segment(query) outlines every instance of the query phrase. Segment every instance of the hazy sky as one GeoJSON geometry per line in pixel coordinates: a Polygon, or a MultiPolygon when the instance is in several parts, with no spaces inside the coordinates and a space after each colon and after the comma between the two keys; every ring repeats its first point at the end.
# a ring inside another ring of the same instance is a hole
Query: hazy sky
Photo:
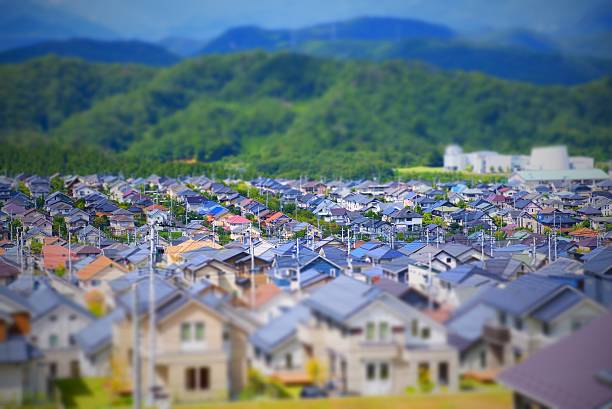
{"type": "MultiPolygon", "coordinates": [[[[595,10],[612,10],[612,0],[29,0],[43,6],[82,16],[111,29],[125,37],[158,38],[172,34],[204,38],[212,36],[229,27],[248,24],[272,28],[290,28],[364,15],[383,16],[412,17],[443,23],[461,29],[492,28],[496,29],[522,27],[545,32],[559,31],[595,10]]],[[[3,7],[20,4],[27,0],[0,0],[3,7]]]]}

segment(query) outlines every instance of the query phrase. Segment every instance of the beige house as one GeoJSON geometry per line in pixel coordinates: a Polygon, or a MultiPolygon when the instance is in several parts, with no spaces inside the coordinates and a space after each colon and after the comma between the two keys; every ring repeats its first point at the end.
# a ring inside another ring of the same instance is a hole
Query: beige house
{"type": "Polygon", "coordinates": [[[284,316],[278,318],[258,330],[251,336],[254,358],[254,365],[266,373],[275,374],[282,379],[305,378],[307,361],[314,360],[324,368],[326,381],[331,381],[338,391],[367,395],[404,394],[407,387],[419,388],[419,376],[429,379],[437,387],[444,386],[451,390],[457,389],[458,375],[458,357],[456,351],[448,345],[445,327],[386,292],[343,275],[313,293],[284,316]]]}
{"type": "MultiPolygon", "coordinates": [[[[220,304],[216,296],[195,297],[186,292],[179,290],[166,291],[164,286],[156,285],[159,296],[156,300],[156,321],[155,384],[174,402],[185,402],[207,400],[223,400],[235,395],[244,387],[246,374],[246,364],[247,338],[245,330],[231,319],[232,314],[221,310],[232,307],[220,304]]],[[[132,350],[132,343],[124,340],[132,340],[132,318],[130,309],[126,309],[127,313],[125,319],[113,323],[112,359],[115,363],[114,368],[123,368],[122,372],[127,383],[131,384],[132,350]]],[[[149,336],[149,323],[147,315],[147,299],[143,297],[144,301],[140,303],[140,331],[142,339],[140,354],[142,359],[143,391],[147,390],[149,383],[147,368],[151,356],[147,341],[149,336]]],[[[138,293],[144,295],[148,292],[148,280],[143,280],[138,283],[138,293]]],[[[125,301],[131,299],[133,291],[123,297],[125,301]]]]}

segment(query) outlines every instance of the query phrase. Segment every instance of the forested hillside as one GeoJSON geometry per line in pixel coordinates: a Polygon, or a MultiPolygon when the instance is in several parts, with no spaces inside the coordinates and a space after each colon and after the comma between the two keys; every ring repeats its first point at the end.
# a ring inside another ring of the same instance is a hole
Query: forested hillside
{"type": "Polygon", "coordinates": [[[572,87],[540,86],[502,80],[480,74],[436,69],[430,66],[399,61],[375,63],[342,61],[282,53],[255,52],[210,56],[189,60],[171,67],[154,69],[128,65],[97,65],[72,59],[46,58],[0,67],[0,136],[4,148],[0,160],[0,171],[28,170],[22,163],[36,157],[37,148],[63,152],[52,160],[34,159],[29,169],[56,170],[122,170],[136,173],[160,167],[173,173],[204,169],[245,171],[251,174],[353,176],[388,175],[394,167],[426,164],[439,165],[444,145],[455,141],[468,149],[493,149],[505,152],[526,152],[534,144],[567,143],[572,154],[589,154],[602,161],[612,157],[612,78],[572,87]]]}

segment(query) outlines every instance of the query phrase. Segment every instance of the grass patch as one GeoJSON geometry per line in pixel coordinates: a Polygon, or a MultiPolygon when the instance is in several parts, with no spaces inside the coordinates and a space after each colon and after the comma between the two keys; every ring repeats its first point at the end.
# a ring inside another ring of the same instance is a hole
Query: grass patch
{"type": "Polygon", "coordinates": [[[417,179],[447,181],[463,180],[469,182],[491,182],[506,181],[509,175],[504,173],[488,174],[481,174],[463,171],[448,171],[441,167],[415,166],[416,167],[396,168],[395,170],[396,174],[401,177],[407,179],[417,179]]]}
{"type": "Polygon", "coordinates": [[[56,385],[60,391],[62,402],[66,409],[89,408],[94,409],[98,409],[114,407],[128,407],[131,403],[129,399],[122,399],[118,401],[107,388],[108,378],[89,378],[62,379],[56,381],[56,385]]]}
{"type": "Polygon", "coordinates": [[[512,407],[512,397],[510,391],[500,388],[491,391],[455,393],[453,394],[440,394],[405,396],[363,397],[355,397],[307,400],[277,401],[261,401],[180,405],[173,406],[178,409],[282,409],[290,407],[292,409],[376,409],[380,408],[389,409],[507,409],[512,407]]]}

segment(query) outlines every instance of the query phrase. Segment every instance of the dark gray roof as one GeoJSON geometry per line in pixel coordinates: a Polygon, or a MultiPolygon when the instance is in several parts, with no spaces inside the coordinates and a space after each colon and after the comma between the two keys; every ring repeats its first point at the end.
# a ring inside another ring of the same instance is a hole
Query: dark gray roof
{"type": "Polygon", "coordinates": [[[564,284],[554,280],[532,274],[528,274],[520,277],[506,285],[506,288],[498,288],[490,290],[485,297],[485,301],[490,305],[497,309],[519,316],[526,314],[560,289],[564,284]]]}
{"type": "Polygon", "coordinates": [[[605,276],[612,276],[612,246],[607,246],[601,250],[595,255],[591,257],[585,262],[584,267],[585,271],[596,275],[605,276]]]}
{"type": "Polygon", "coordinates": [[[548,322],[552,320],[580,301],[585,297],[579,293],[569,288],[567,288],[554,296],[552,300],[547,301],[544,305],[536,309],[532,314],[532,316],[544,322],[548,322]]]}
{"type": "Polygon", "coordinates": [[[530,355],[525,361],[502,372],[498,378],[505,385],[547,406],[563,409],[599,408],[612,401],[612,388],[596,377],[603,370],[612,368],[612,355],[609,350],[612,343],[612,313],[608,313],[592,322],[581,330],[564,338],[552,345],[530,355]]]}

